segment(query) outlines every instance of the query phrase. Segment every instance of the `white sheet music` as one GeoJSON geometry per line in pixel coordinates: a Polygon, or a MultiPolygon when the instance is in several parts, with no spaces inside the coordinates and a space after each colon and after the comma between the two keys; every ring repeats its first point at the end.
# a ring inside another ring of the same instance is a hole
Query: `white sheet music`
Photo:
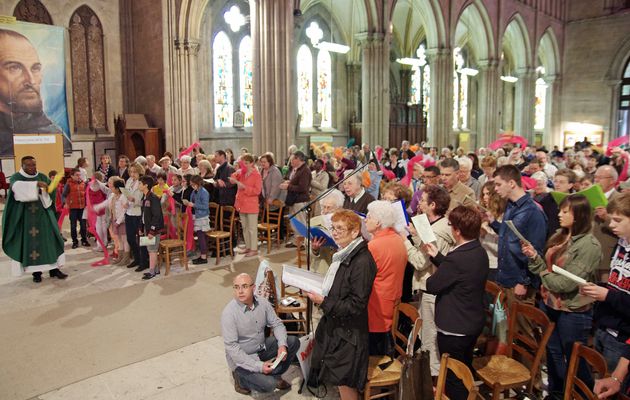
{"type": "Polygon", "coordinates": [[[324,276],[319,274],[289,265],[283,264],[283,269],[282,280],[284,284],[296,287],[306,291],[316,293],[321,295],[324,278],[324,276]]]}

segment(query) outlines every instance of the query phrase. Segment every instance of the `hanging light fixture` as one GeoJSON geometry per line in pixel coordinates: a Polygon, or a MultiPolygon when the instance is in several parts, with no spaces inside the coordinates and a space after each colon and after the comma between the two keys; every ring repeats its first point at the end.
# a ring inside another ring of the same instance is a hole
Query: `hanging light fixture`
{"type": "Polygon", "coordinates": [[[331,39],[330,42],[324,41],[320,42],[313,46],[321,50],[337,53],[344,54],[349,53],[350,47],[346,45],[335,43],[333,40],[333,35],[332,12],[332,0],[330,2],[330,8],[329,12],[330,16],[330,23],[329,27],[331,35],[331,39]]]}
{"type": "Polygon", "coordinates": [[[501,76],[500,79],[506,82],[513,83],[514,83],[518,81],[518,78],[513,76],[509,76],[510,75],[506,76],[501,76]]]}

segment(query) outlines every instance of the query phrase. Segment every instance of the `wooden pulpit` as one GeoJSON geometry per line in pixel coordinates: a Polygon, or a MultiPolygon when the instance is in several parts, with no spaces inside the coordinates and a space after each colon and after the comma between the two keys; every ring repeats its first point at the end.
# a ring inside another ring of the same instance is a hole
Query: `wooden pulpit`
{"type": "Polygon", "coordinates": [[[140,155],[145,156],[151,154],[155,156],[158,161],[165,151],[163,132],[158,128],[150,127],[144,114],[125,114],[119,116],[115,119],[116,135],[116,147],[117,155],[127,155],[131,161],[140,155]]]}

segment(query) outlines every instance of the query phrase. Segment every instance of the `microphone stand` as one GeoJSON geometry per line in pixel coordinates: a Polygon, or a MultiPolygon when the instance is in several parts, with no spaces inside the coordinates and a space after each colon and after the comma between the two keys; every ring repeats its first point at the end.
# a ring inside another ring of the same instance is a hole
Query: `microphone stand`
{"type": "MultiPolygon", "coordinates": [[[[322,193],[312,200],[308,202],[299,210],[289,216],[289,220],[293,219],[301,213],[305,213],[307,224],[307,233],[310,233],[311,225],[310,218],[310,214],[312,210],[312,206],[321,199],[327,195],[348,179],[363,170],[369,163],[369,161],[363,165],[355,169],[345,177],[337,182],[331,187],[322,192],[322,193]]],[[[312,311],[313,305],[311,300],[307,296],[307,313],[309,317],[308,321],[306,322],[308,333],[312,332],[312,311]]],[[[307,271],[310,271],[311,261],[311,252],[310,237],[306,237],[306,252],[307,260],[306,258],[307,271]]],[[[301,394],[306,381],[304,378],[297,393],[301,394]]]]}

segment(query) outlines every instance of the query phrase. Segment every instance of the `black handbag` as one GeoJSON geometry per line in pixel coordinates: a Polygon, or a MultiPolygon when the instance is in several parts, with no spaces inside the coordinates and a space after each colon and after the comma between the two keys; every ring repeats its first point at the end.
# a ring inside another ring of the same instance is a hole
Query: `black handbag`
{"type": "Polygon", "coordinates": [[[409,338],[406,353],[401,360],[402,367],[398,393],[398,400],[433,400],[433,385],[430,368],[430,356],[428,351],[415,352],[414,349],[416,338],[411,337],[416,330],[415,325],[422,322],[419,318],[414,324],[414,329],[412,329],[409,338]]]}

